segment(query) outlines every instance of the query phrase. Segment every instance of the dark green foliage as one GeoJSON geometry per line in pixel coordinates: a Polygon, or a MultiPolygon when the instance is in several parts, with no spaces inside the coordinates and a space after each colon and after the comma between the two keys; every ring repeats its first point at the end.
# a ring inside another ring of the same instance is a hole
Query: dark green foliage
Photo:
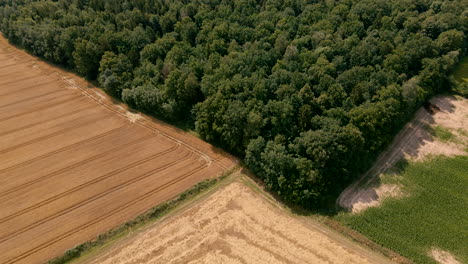
{"type": "Polygon", "coordinates": [[[95,43],[93,41],[89,41],[85,39],[77,39],[75,43],[75,50],[72,52],[74,64],[78,73],[86,77],[91,79],[96,78],[98,71],[99,67],[99,63],[103,52],[99,46],[95,43]]]}
{"type": "Polygon", "coordinates": [[[122,89],[125,89],[126,87],[130,87],[130,82],[132,79],[132,73],[126,71],[132,67],[132,63],[125,54],[121,54],[117,55],[110,51],[106,51],[102,57],[100,63],[98,80],[101,86],[109,93],[119,97],[121,96],[122,89]]]}
{"type": "Polygon", "coordinates": [[[48,60],[71,68],[86,77],[97,80],[105,90],[134,107],[169,121],[189,124],[205,139],[245,158],[246,164],[287,201],[311,208],[325,203],[368,166],[373,157],[389,142],[394,134],[425,99],[448,86],[447,75],[466,52],[468,25],[466,1],[354,0],[333,1],[283,0],[216,0],[172,1],[150,0],[119,1],[97,0],[79,1],[63,0],[19,1],[2,1],[0,5],[0,30],[13,42],[48,60]]]}

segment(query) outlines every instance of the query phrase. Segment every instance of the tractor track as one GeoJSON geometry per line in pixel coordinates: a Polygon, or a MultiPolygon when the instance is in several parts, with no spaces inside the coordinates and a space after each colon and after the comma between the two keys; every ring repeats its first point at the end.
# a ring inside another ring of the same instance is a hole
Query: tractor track
{"type": "Polygon", "coordinates": [[[85,81],[68,72],[57,69],[9,45],[0,35],[0,57],[4,65],[0,65],[0,96],[2,100],[0,122],[4,127],[0,134],[5,149],[0,150],[0,182],[5,183],[0,192],[0,203],[5,205],[4,212],[0,219],[0,263],[43,263],[70,248],[102,233],[118,224],[123,223],[176,195],[202,179],[210,178],[233,166],[237,161],[221,151],[186,133],[144,115],[137,117],[122,104],[117,103],[85,81]]]}
{"type": "MultiPolygon", "coordinates": [[[[148,124],[140,120],[137,120],[136,123],[153,131],[156,131],[163,136],[195,152],[200,155],[209,163],[215,161],[222,169],[228,169],[225,165],[219,162],[220,159],[214,159],[204,152],[176,138],[161,130],[154,126],[148,124]]],[[[79,90],[87,97],[117,114],[119,116],[127,120],[129,119],[126,115],[119,111],[113,106],[103,102],[83,89],[81,86],[76,85],[64,76],[62,76],[58,73],[56,73],[56,76],[79,90]]]]}
{"type": "Polygon", "coordinates": [[[425,125],[424,121],[417,119],[415,125],[406,127],[400,134],[395,137],[394,142],[389,145],[388,150],[379,155],[373,166],[361,177],[356,181],[346,188],[340,195],[336,201],[336,205],[340,207],[351,202],[353,204],[360,199],[363,194],[357,190],[363,187],[359,186],[368,186],[379,177],[379,175],[395,164],[399,157],[400,151],[408,142],[404,141],[400,141],[399,139],[403,138],[407,139],[412,137],[421,127],[425,125]],[[348,200],[348,202],[344,201],[348,200]]]}
{"type": "Polygon", "coordinates": [[[98,107],[99,106],[92,105],[91,106],[87,106],[68,113],[57,116],[56,116],[53,118],[38,122],[34,123],[18,128],[11,130],[6,132],[0,133],[0,137],[3,136],[22,131],[26,129],[32,128],[36,126],[42,125],[47,123],[50,122],[66,117],[82,112],[88,110],[98,107]]]}
{"type": "MultiPolygon", "coordinates": [[[[88,204],[95,201],[100,198],[139,181],[152,175],[153,174],[169,168],[189,158],[192,154],[192,152],[188,152],[185,156],[181,157],[174,161],[161,166],[134,178],[133,178],[126,182],[118,185],[78,203],[68,207],[52,215],[50,215],[18,230],[0,238],[0,243],[1,243],[11,238],[19,235],[35,227],[52,220],[74,210],[75,210],[88,204]]],[[[64,197],[72,193],[83,189],[91,185],[106,179],[119,173],[144,163],[157,157],[159,157],[174,151],[174,150],[178,148],[177,145],[174,149],[170,149],[156,154],[145,159],[112,172],[77,186],[67,191],[50,198],[5,218],[0,220],[2,223],[24,214],[52,202],[64,197]]]]}
{"type": "Polygon", "coordinates": [[[111,118],[114,115],[110,114],[107,114],[106,116],[94,118],[90,120],[74,126],[72,127],[60,130],[48,135],[32,140],[23,143],[3,150],[0,150],[0,154],[4,154],[15,150],[19,148],[27,146],[59,135],[72,131],[78,128],[84,127],[90,124],[94,123],[99,120],[103,120],[111,118]]]}
{"type": "Polygon", "coordinates": [[[26,81],[36,79],[34,78],[39,78],[45,76],[39,73],[40,74],[36,75],[21,79],[17,79],[3,83],[0,83],[0,87],[3,86],[12,85],[10,84],[15,84],[26,81]]]}
{"type": "Polygon", "coordinates": [[[166,189],[171,186],[175,184],[200,171],[208,166],[206,163],[192,170],[157,188],[147,192],[143,195],[132,201],[120,207],[115,209],[104,215],[73,229],[68,231],[61,235],[51,240],[41,244],[37,246],[29,251],[15,257],[4,262],[5,264],[14,263],[23,259],[39,251],[80,231],[102,221],[111,216],[116,214],[133,205],[153,195],[162,190],[166,189]]]}
{"type": "Polygon", "coordinates": [[[52,81],[48,81],[43,83],[35,84],[28,86],[27,86],[24,88],[15,90],[7,93],[1,94],[0,95],[1,96],[5,96],[13,94],[18,93],[35,88],[51,84],[57,81],[54,80],[52,81]]]}
{"type": "Polygon", "coordinates": [[[126,127],[125,124],[124,126],[118,127],[106,132],[95,136],[85,140],[77,142],[59,149],[42,155],[32,159],[23,162],[4,169],[0,170],[0,173],[2,173],[13,169],[33,162],[41,159],[61,152],[75,147],[78,145],[85,143],[104,137],[113,133],[126,127]]]}
{"type": "Polygon", "coordinates": [[[64,91],[58,90],[55,90],[42,94],[32,97],[27,98],[17,101],[9,103],[5,105],[0,105],[0,109],[6,107],[17,104],[20,104],[26,102],[43,97],[47,96],[48,95],[56,93],[62,92],[64,91]]]}
{"type": "Polygon", "coordinates": [[[35,112],[43,110],[49,108],[55,107],[55,106],[70,102],[79,99],[83,99],[81,98],[83,97],[78,95],[58,102],[53,105],[48,105],[35,108],[28,111],[17,114],[0,119],[0,122],[12,119],[18,117],[22,116],[35,112]]]}
{"type": "MultiPolygon", "coordinates": [[[[2,197],[9,194],[25,188],[31,185],[59,174],[85,164],[96,159],[104,157],[109,154],[115,151],[147,140],[155,137],[157,135],[153,134],[148,136],[131,141],[123,145],[119,145],[106,151],[90,157],[79,162],[47,174],[43,176],[17,186],[6,191],[0,193],[0,197],[2,197]]],[[[0,219],[0,223],[4,222],[3,219],[0,219]]]]}

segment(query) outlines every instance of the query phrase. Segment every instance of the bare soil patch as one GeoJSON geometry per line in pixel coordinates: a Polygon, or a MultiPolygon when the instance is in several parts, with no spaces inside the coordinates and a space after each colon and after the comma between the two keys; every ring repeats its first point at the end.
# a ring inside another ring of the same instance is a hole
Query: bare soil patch
{"type": "Polygon", "coordinates": [[[446,251],[440,250],[442,249],[432,248],[430,252],[429,253],[430,256],[439,263],[442,264],[461,264],[453,255],[446,251]]]}
{"type": "Polygon", "coordinates": [[[330,230],[324,231],[313,225],[308,224],[302,219],[293,216],[274,203],[240,182],[234,182],[224,187],[205,199],[197,203],[189,208],[154,225],[113,246],[92,259],[88,259],[88,263],[120,263],[227,263],[384,263],[389,263],[390,261],[358,246],[350,246],[351,242],[342,238],[338,239],[329,235],[330,230]]]}
{"type": "Polygon", "coordinates": [[[401,130],[387,149],[378,158],[373,167],[358,180],[343,191],[337,201],[339,206],[352,212],[356,213],[371,207],[378,206],[385,197],[394,197],[402,194],[397,185],[392,186],[390,192],[384,190],[389,188],[382,184],[381,174],[393,167],[400,160],[405,159],[419,161],[431,156],[441,155],[448,156],[465,155],[468,143],[468,100],[461,97],[447,96],[437,96],[432,99],[430,103],[418,110],[414,119],[410,122],[401,130]],[[429,128],[438,126],[449,131],[455,135],[456,140],[450,141],[443,141],[432,135],[429,128]]]}
{"type": "Polygon", "coordinates": [[[4,38],[0,37],[0,247],[0,263],[42,263],[61,254],[67,250],[133,218],[160,203],[172,198],[203,179],[214,177],[233,167],[237,162],[234,158],[204,142],[176,128],[138,113],[130,113],[125,105],[116,103],[106,95],[82,79],[47,64],[9,45],[4,38]]]}

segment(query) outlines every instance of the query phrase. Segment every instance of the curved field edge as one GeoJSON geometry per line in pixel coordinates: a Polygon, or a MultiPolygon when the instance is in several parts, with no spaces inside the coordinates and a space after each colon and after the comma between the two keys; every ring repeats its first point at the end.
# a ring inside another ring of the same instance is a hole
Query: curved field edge
{"type": "Polygon", "coordinates": [[[436,157],[423,162],[399,163],[401,173],[398,178],[402,185],[405,196],[395,199],[389,198],[383,201],[380,207],[370,208],[363,212],[356,214],[339,214],[336,219],[363,234],[382,246],[389,248],[418,263],[437,263],[428,255],[432,248],[439,248],[452,254],[463,263],[468,263],[468,255],[466,251],[466,237],[468,237],[468,222],[466,186],[468,186],[468,156],[458,156],[453,158],[443,157],[436,157]]]}
{"type": "Polygon", "coordinates": [[[53,259],[48,262],[50,264],[60,264],[69,263],[103,248],[108,246],[120,238],[149,224],[156,221],[193,200],[199,198],[202,194],[214,189],[226,182],[229,182],[229,179],[234,172],[239,168],[237,166],[227,171],[217,178],[209,179],[202,181],[191,187],[173,199],[158,205],[133,219],[98,236],[94,239],[83,243],[65,252],[63,255],[53,259]]]}

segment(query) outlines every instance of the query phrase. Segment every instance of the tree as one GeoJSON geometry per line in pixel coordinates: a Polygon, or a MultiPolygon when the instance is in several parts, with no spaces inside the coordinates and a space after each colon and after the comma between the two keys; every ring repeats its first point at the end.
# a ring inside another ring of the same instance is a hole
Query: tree
{"type": "Polygon", "coordinates": [[[183,41],[185,41],[191,44],[191,45],[195,45],[195,40],[197,35],[198,29],[196,25],[191,19],[190,17],[184,17],[181,21],[177,22],[175,26],[175,32],[177,32],[183,41]]]}
{"type": "Polygon", "coordinates": [[[117,55],[112,52],[105,52],[100,62],[99,72],[100,72],[98,80],[105,90],[115,96],[120,97],[122,90],[129,87],[132,79],[132,73],[127,71],[133,66],[131,62],[126,55],[122,54],[117,55]]]}
{"type": "Polygon", "coordinates": [[[90,79],[96,79],[107,92],[136,108],[163,119],[195,129],[202,138],[240,156],[252,170],[286,201],[307,207],[315,207],[332,200],[343,187],[369,166],[371,161],[392,138],[401,126],[430,95],[450,87],[449,73],[467,51],[467,17],[463,1],[409,0],[361,0],[321,1],[292,0],[170,1],[141,0],[127,1],[92,0],[16,1],[0,1],[0,29],[11,42],[46,60],[61,64],[90,79]]]}
{"type": "Polygon", "coordinates": [[[90,79],[96,78],[98,72],[100,59],[103,53],[99,46],[94,42],[83,39],[77,39],[75,43],[75,49],[72,54],[73,56],[74,64],[78,72],[83,75],[90,79]]]}
{"type": "Polygon", "coordinates": [[[438,48],[442,54],[446,53],[450,51],[454,51],[460,49],[460,47],[462,47],[465,40],[465,36],[463,32],[453,29],[451,30],[445,31],[441,33],[438,37],[436,41],[436,44],[438,48]]]}

